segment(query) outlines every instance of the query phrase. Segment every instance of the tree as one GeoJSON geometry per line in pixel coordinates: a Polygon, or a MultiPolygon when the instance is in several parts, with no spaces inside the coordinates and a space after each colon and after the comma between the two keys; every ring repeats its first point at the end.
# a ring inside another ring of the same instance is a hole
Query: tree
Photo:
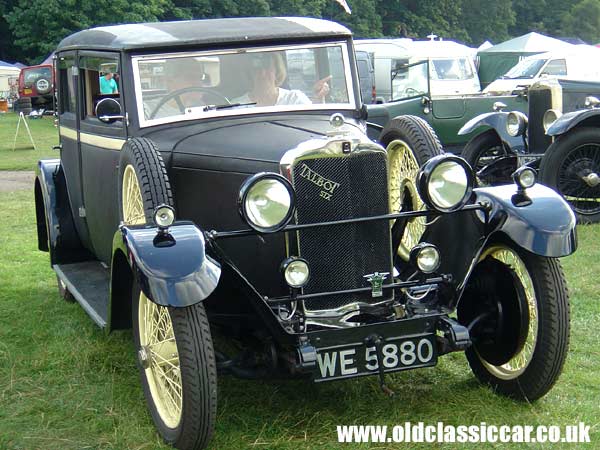
{"type": "Polygon", "coordinates": [[[590,43],[596,43],[600,41],[600,0],[582,0],[571,9],[570,13],[564,16],[561,28],[564,34],[570,36],[579,37],[590,43]]]}
{"type": "Polygon", "coordinates": [[[463,0],[462,22],[469,37],[468,41],[471,45],[478,46],[487,40],[497,43],[502,42],[510,38],[508,29],[515,24],[515,13],[512,8],[512,4],[511,0],[498,0],[494,2],[490,2],[486,0],[463,0]]]}
{"type": "Polygon", "coordinates": [[[37,63],[54,50],[61,39],[74,32],[87,28],[100,25],[120,23],[135,23],[149,21],[157,21],[162,14],[172,6],[170,0],[147,0],[143,2],[122,0],[45,0],[41,2],[32,2],[28,0],[19,0],[17,4],[8,12],[4,16],[14,36],[14,45],[25,53],[28,63],[37,63]]]}

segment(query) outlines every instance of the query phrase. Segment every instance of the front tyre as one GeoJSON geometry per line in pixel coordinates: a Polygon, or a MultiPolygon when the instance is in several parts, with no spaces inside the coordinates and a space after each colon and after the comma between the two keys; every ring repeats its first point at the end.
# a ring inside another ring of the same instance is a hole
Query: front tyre
{"type": "Polygon", "coordinates": [[[461,155],[472,167],[477,177],[477,185],[481,187],[510,183],[512,182],[511,175],[517,168],[517,163],[516,156],[509,154],[503,145],[497,133],[493,130],[489,130],[472,138],[465,146],[461,155]],[[495,170],[490,170],[494,163],[498,163],[501,158],[512,157],[514,157],[514,164],[511,159],[509,164],[504,164],[495,170]]]}
{"type": "Polygon", "coordinates": [[[202,303],[184,308],[168,308],[153,304],[136,285],[133,291],[134,314],[133,318],[135,346],[138,351],[138,362],[143,390],[151,415],[160,434],[165,441],[179,449],[201,449],[206,447],[213,433],[217,403],[217,382],[216,363],[208,320],[202,303]]]}
{"type": "Polygon", "coordinates": [[[595,223],[600,222],[600,129],[583,127],[572,130],[568,133],[557,137],[545,152],[540,165],[540,182],[556,190],[570,205],[575,213],[579,223],[595,223]]]}
{"type": "MultiPolygon", "coordinates": [[[[206,447],[213,432],[217,405],[217,378],[214,352],[210,330],[204,306],[199,304],[184,308],[169,308],[154,304],[135,284],[132,293],[132,310],[135,345],[143,390],[151,415],[162,439],[180,449],[200,449],[206,447]]],[[[120,159],[119,211],[121,220],[128,225],[141,225],[152,222],[153,210],[161,204],[172,205],[172,193],[163,160],[156,146],[150,139],[135,138],[127,141],[121,152],[120,159]]]]}
{"type": "Polygon", "coordinates": [[[474,345],[466,351],[466,357],[473,372],[480,382],[490,385],[501,394],[521,400],[534,401],[547,393],[559,377],[567,354],[569,338],[570,316],[567,286],[558,260],[536,255],[506,244],[497,244],[489,247],[484,251],[469,281],[459,305],[458,312],[459,321],[466,326],[471,325],[471,333],[474,345]]]}

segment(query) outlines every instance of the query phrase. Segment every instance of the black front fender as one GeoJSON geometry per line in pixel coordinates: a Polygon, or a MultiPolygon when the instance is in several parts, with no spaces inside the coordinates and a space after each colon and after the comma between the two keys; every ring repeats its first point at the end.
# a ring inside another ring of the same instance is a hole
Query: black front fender
{"type": "Polygon", "coordinates": [[[572,253],[577,249],[576,227],[576,221],[574,213],[566,201],[555,191],[538,183],[527,191],[527,195],[531,200],[531,204],[527,206],[517,206],[513,200],[516,193],[515,185],[509,185],[475,189],[477,201],[487,203],[492,207],[489,216],[488,231],[489,235],[502,232],[518,245],[531,252],[545,257],[562,257],[572,253]]]}
{"type": "MultiPolygon", "coordinates": [[[[145,295],[154,302],[162,306],[183,307],[199,303],[208,297],[216,289],[221,273],[221,265],[206,254],[204,235],[193,223],[183,222],[170,226],[168,235],[159,235],[156,227],[135,227],[121,226],[115,234],[113,241],[113,260],[118,251],[125,255],[134,276],[145,295]]],[[[120,273],[113,273],[113,284],[120,273]]]]}
{"type": "Polygon", "coordinates": [[[522,152],[525,148],[523,137],[519,136],[514,137],[508,134],[506,130],[506,123],[509,112],[492,112],[479,115],[468,121],[458,132],[459,135],[466,135],[481,127],[491,128],[496,132],[500,140],[509,148],[517,152],[522,152]]]}
{"type": "Polygon", "coordinates": [[[587,109],[567,113],[558,118],[547,130],[546,134],[550,136],[557,136],[567,132],[578,125],[591,126],[596,126],[600,125],[600,109],[587,109]]]}
{"type": "Polygon", "coordinates": [[[526,206],[517,206],[512,200],[517,192],[516,185],[507,185],[474,189],[473,198],[474,202],[486,205],[486,209],[445,214],[433,220],[426,230],[421,240],[436,245],[440,251],[441,261],[439,272],[452,275],[453,283],[456,289],[455,294],[449,301],[449,307],[453,308],[461,294],[471,273],[489,242],[502,241],[507,238],[527,251],[546,257],[561,257],[573,253],[577,246],[575,217],[570,207],[555,191],[542,185],[536,185],[526,191],[532,202],[526,206]]]}

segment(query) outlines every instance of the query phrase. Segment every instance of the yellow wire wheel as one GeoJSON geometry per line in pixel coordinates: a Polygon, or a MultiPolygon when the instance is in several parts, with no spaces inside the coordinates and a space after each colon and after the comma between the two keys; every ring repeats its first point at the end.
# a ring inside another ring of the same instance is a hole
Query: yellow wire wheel
{"type": "Polygon", "coordinates": [[[509,248],[501,246],[495,246],[487,249],[482,255],[480,259],[488,257],[495,259],[514,272],[526,299],[523,303],[526,307],[527,320],[526,335],[523,340],[524,342],[518,351],[506,363],[499,365],[495,365],[488,362],[478,354],[482,363],[492,375],[504,380],[509,380],[514,379],[523,373],[530,363],[532,359],[537,342],[539,322],[539,315],[536,294],[531,277],[523,261],[515,251],[509,248]]]}
{"type": "Polygon", "coordinates": [[[140,292],[138,304],[139,336],[140,347],[138,351],[138,357],[145,374],[156,410],[167,427],[175,429],[181,420],[183,397],[179,355],[175,339],[172,322],[168,308],[157,305],[148,299],[144,293],[140,292]]]}
{"type": "MultiPolygon", "coordinates": [[[[416,179],[419,169],[419,165],[410,146],[404,141],[397,139],[387,145],[389,176],[389,194],[390,212],[395,213],[403,211],[414,211],[424,209],[424,204],[417,192],[416,185],[416,179]]],[[[398,248],[398,254],[403,260],[408,261],[410,250],[419,243],[426,226],[426,217],[416,217],[408,220],[406,227],[398,248]]]]}
{"type": "MultiPolygon", "coordinates": [[[[397,117],[391,120],[382,131],[380,140],[384,145],[388,154],[388,188],[390,211],[392,213],[423,210],[425,206],[418,193],[416,186],[416,178],[420,168],[426,161],[433,157],[443,153],[441,145],[432,128],[422,118],[408,115],[397,117]]],[[[397,252],[401,259],[408,261],[410,250],[419,243],[426,227],[427,220],[424,216],[409,219],[399,245],[397,252]]],[[[391,222],[392,227],[395,222],[391,222]]]]}
{"type": "Polygon", "coordinates": [[[464,325],[469,327],[473,344],[466,352],[467,359],[474,374],[482,383],[491,385],[497,392],[510,397],[530,401],[535,400],[546,394],[558,379],[568,352],[569,334],[569,307],[568,292],[561,266],[557,259],[541,256],[527,251],[510,242],[501,241],[490,245],[482,252],[477,265],[471,274],[458,305],[458,320],[464,325]]]}
{"type": "MultiPolygon", "coordinates": [[[[149,410],[159,433],[166,442],[178,448],[203,448],[208,444],[214,428],[217,400],[217,383],[216,364],[209,325],[203,303],[197,303],[190,306],[174,308],[155,303],[149,296],[153,293],[143,291],[135,279],[132,288],[132,318],[135,344],[142,385],[149,410]]],[[[151,223],[154,209],[161,204],[173,205],[169,182],[163,160],[157,147],[150,139],[135,138],[127,141],[121,152],[119,166],[120,177],[119,192],[121,222],[127,226],[137,226],[151,223]]]]}

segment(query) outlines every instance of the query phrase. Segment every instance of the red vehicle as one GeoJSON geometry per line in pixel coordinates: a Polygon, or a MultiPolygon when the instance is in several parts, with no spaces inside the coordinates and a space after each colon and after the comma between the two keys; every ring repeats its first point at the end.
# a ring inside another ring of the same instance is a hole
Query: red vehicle
{"type": "Polygon", "coordinates": [[[24,108],[30,107],[29,102],[33,106],[47,105],[46,108],[51,107],[53,99],[54,83],[54,72],[52,64],[30,66],[22,69],[19,76],[18,90],[20,99],[19,103],[24,108]]]}

